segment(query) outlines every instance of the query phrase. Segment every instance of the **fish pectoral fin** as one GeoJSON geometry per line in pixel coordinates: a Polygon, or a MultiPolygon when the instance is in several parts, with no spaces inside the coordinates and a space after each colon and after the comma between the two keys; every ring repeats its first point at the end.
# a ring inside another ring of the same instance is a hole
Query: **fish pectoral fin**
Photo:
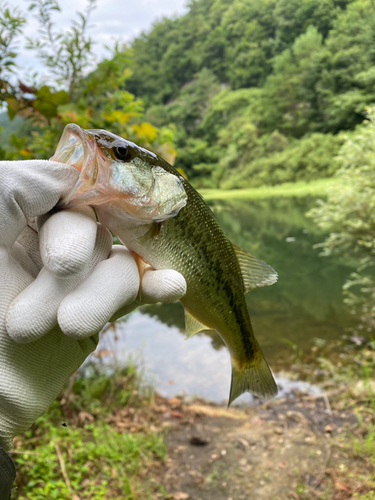
{"type": "Polygon", "coordinates": [[[185,309],[185,325],[186,339],[201,331],[207,330],[211,330],[207,326],[201,323],[197,320],[185,309]]]}
{"type": "Polygon", "coordinates": [[[139,243],[143,244],[159,235],[161,228],[161,222],[154,222],[150,225],[146,226],[147,227],[146,232],[142,235],[140,237],[136,238],[139,243]]]}
{"type": "Polygon", "coordinates": [[[266,263],[249,253],[241,249],[232,243],[232,246],[237,258],[241,271],[245,289],[245,293],[253,289],[272,285],[278,280],[278,274],[274,269],[266,263]]]}

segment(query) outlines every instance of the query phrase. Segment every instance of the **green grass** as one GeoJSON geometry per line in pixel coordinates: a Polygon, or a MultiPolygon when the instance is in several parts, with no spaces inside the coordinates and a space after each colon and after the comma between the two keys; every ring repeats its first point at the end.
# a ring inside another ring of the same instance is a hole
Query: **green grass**
{"type": "Polygon", "coordinates": [[[300,197],[309,196],[322,196],[326,195],[330,187],[334,184],[335,180],[331,178],[327,179],[321,179],[309,182],[286,183],[278,185],[244,189],[223,190],[217,189],[203,189],[199,190],[205,200],[218,199],[252,199],[285,196],[283,197],[294,196],[300,197]]]}
{"type": "Polygon", "coordinates": [[[74,379],[60,397],[43,416],[39,418],[29,431],[16,440],[12,456],[17,468],[17,487],[11,497],[20,500],[61,500],[65,499],[110,500],[149,500],[164,497],[156,476],[157,470],[164,462],[166,452],[161,433],[155,429],[150,429],[149,419],[150,403],[150,391],[141,387],[139,378],[133,366],[110,375],[101,374],[95,370],[85,378],[79,376],[74,379]]]}

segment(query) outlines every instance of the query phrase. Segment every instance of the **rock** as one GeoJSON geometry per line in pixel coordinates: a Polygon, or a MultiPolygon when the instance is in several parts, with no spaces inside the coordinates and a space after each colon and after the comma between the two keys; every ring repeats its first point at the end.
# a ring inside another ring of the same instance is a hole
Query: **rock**
{"type": "Polygon", "coordinates": [[[174,500],[184,500],[189,498],[189,494],[182,492],[177,492],[171,495],[174,500]]]}
{"type": "Polygon", "coordinates": [[[210,442],[206,439],[202,438],[198,436],[194,436],[190,438],[189,442],[191,445],[198,446],[205,446],[210,442]]]}

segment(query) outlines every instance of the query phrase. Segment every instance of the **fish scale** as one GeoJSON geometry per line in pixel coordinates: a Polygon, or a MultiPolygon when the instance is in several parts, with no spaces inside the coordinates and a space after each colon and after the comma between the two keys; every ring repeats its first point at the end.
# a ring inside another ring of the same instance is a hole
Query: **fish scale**
{"type": "Polygon", "coordinates": [[[222,338],[230,353],[232,365],[232,375],[229,404],[246,390],[259,397],[273,397],[277,392],[277,386],[253,332],[244,293],[251,289],[272,284],[277,280],[277,273],[264,262],[234,246],[220,228],[211,211],[197,191],[173,167],[156,155],[124,139],[102,130],[90,130],[84,131],[75,125],[69,125],[63,134],[53,160],[69,162],[69,148],[66,143],[74,133],[74,139],[81,138],[83,151],[90,149],[92,155],[84,156],[79,167],[81,172],[76,191],[70,194],[68,206],[88,204],[95,208],[100,222],[113,231],[124,244],[155,269],[172,269],[182,274],[187,282],[186,295],[180,300],[185,308],[186,332],[188,337],[200,331],[209,329],[216,330],[222,338]],[[98,179],[85,179],[86,172],[93,170],[91,163],[98,165],[98,179]],[[120,161],[115,149],[121,148],[124,158],[120,161]],[[131,196],[127,194],[127,185],[131,186],[131,196]]]}

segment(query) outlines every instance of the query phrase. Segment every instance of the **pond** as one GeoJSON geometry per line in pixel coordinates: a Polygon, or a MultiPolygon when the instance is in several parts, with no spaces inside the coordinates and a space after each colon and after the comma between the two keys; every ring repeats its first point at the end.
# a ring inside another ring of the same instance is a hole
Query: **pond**
{"type": "MultiPolygon", "coordinates": [[[[247,294],[246,298],[255,334],[274,373],[289,367],[297,350],[310,350],[315,339],[333,339],[342,337],[346,330],[356,324],[356,319],[343,304],[342,286],[353,270],[355,263],[343,258],[319,256],[320,250],[313,246],[324,240],[325,235],[305,213],[315,204],[315,198],[294,198],[290,197],[259,200],[238,200],[209,202],[219,223],[232,242],[270,264],[279,274],[278,282],[270,287],[255,290],[247,294]]],[[[230,385],[230,364],[229,355],[218,334],[199,334],[184,341],[184,317],[182,305],[178,304],[148,306],[134,312],[101,337],[99,348],[112,351],[117,362],[126,361],[131,356],[141,362],[146,375],[162,395],[170,396],[181,393],[200,396],[218,402],[227,399],[230,385]]],[[[295,385],[279,377],[277,381],[282,393],[291,390],[295,385]]],[[[251,399],[250,395],[244,395],[242,401],[251,399]]]]}

